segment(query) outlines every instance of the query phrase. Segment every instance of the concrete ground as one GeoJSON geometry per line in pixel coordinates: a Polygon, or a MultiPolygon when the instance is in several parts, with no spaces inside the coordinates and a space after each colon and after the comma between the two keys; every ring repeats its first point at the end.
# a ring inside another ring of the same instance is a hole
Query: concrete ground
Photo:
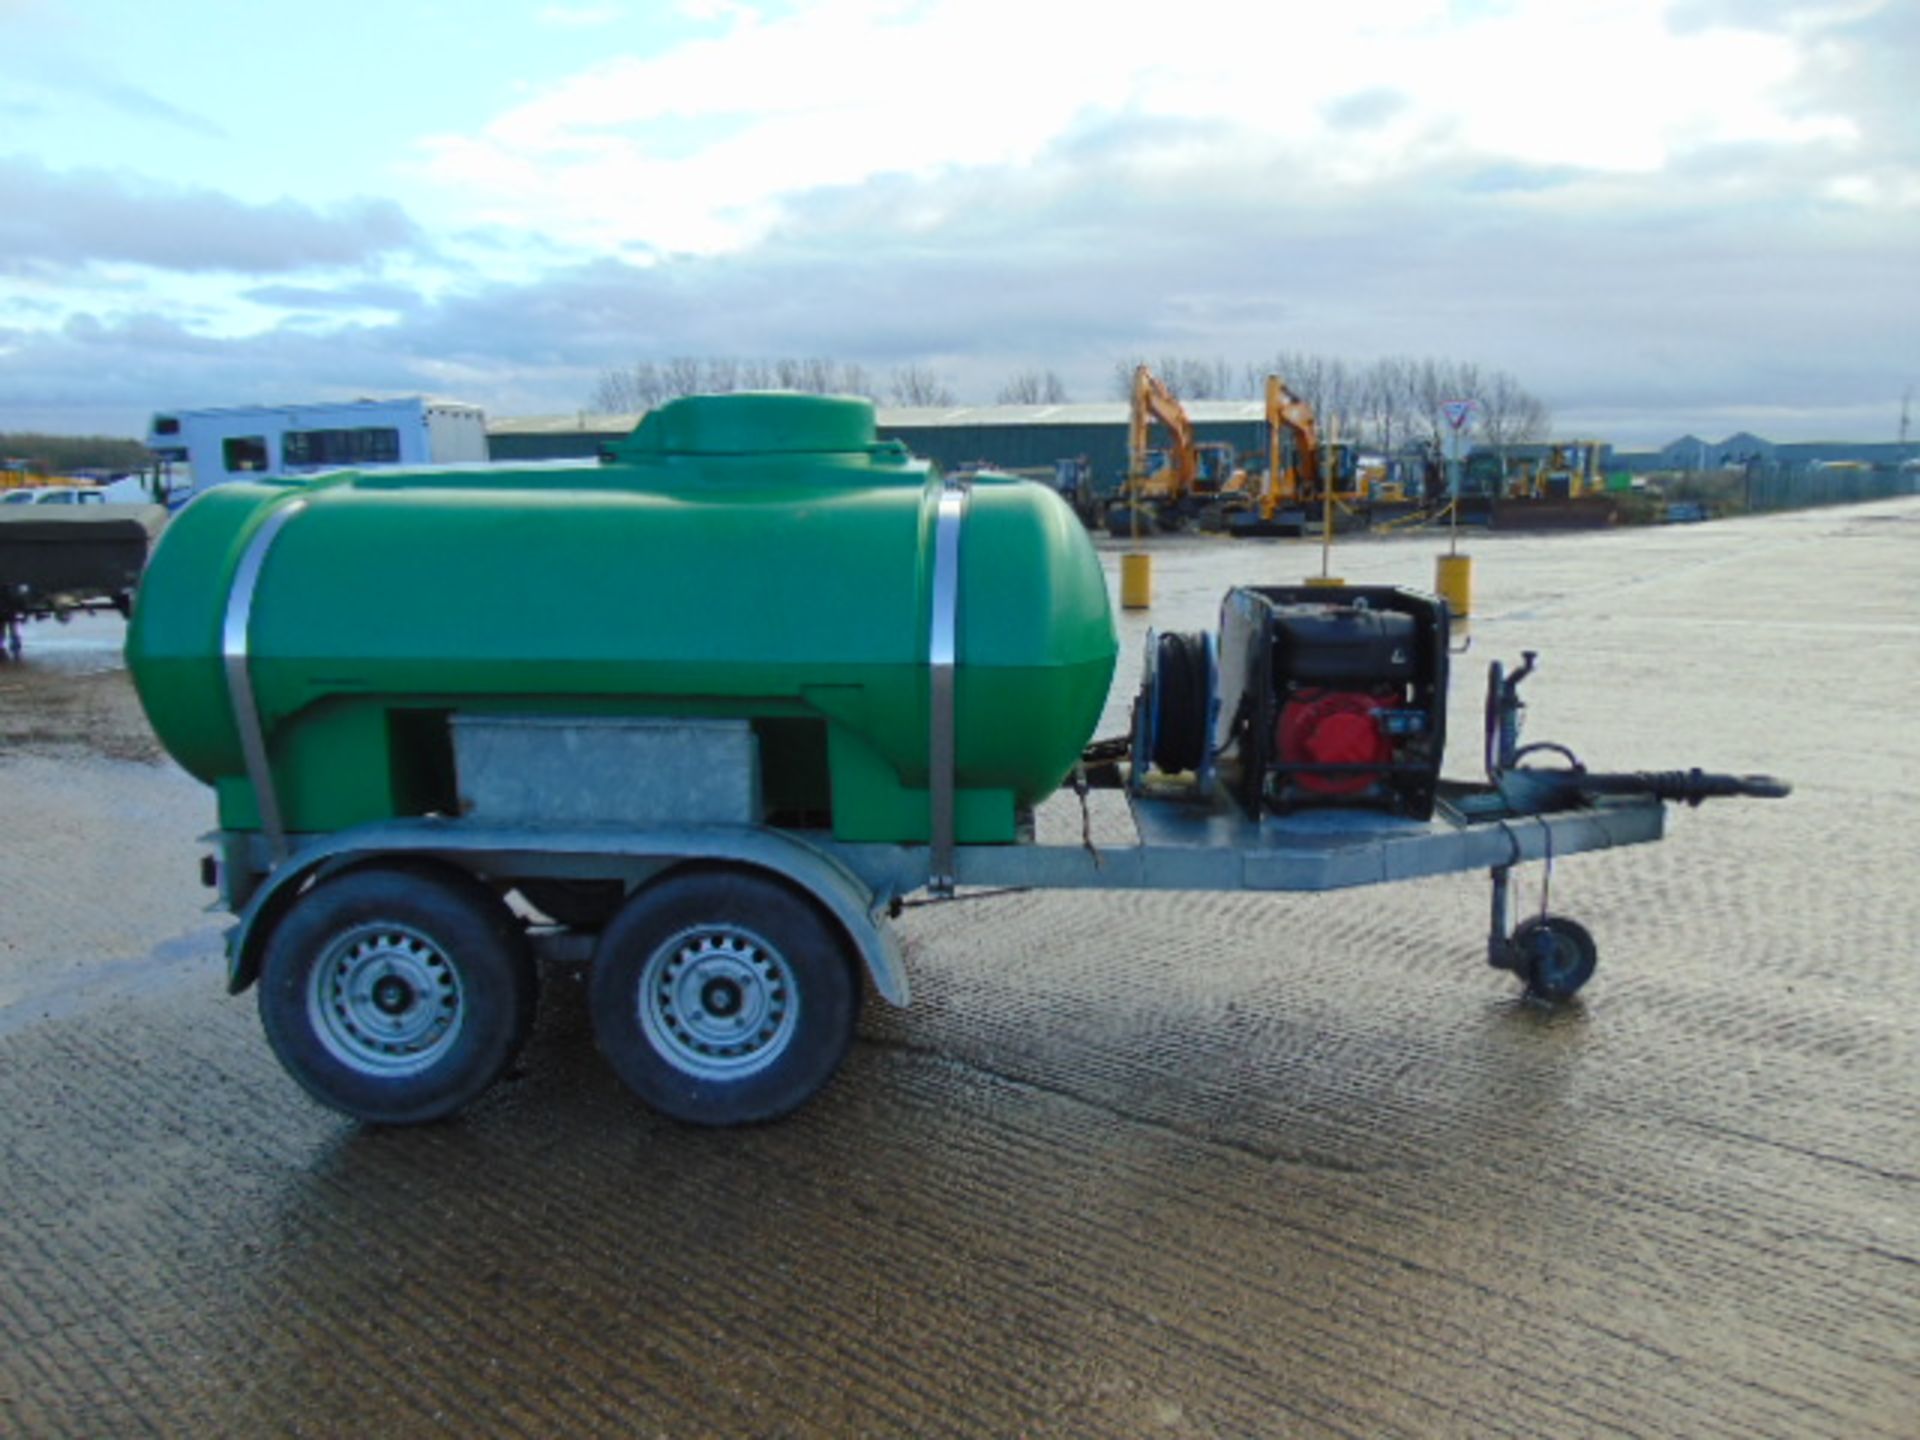
{"type": "MultiPolygon", "coordinates": [[[[0,1435],[1536,1435],[1915,1436],[1920,1414],[1920,500],[1646,532],[1475,539],[1474,648],[1457,665],[1450,772],[1473,773],[1483,661],[1540,649],[1528,738],[1565,741],[1595,767],[1770,770],[1795,782],[1792,799],[1675,811],[1666,843],[1562,861],[1551,900],[1599,936],[1601,972],[1574,1006],[1536,1009],[1483,962],[1486,883],[1475,875],[1320,897],[1013,893],[906,912],[916,1004],[903,1014],[872,1008],[842,1077],[798,1116],[753,1131],[695,1132],[650,1115],[595,1055],[577,973],[550,974],[540,1027],[517,1073],[454,1122],[409,1132],[368,1129],[311,1105],[269,1056],[251,1001],[224,996],[219,928],[194,877],[209,796],[153,751],[119,664],[116,620],[30,630],[25,661],[0,667],[0,1435]]],[[[1319,562],[1313,545],[1197,538],[1155,544],[1157,626],[1204,627],[1228,583],[1294,581],[1319,562]]],[[[1432,536],[1342,544],[1334,568],[1354,580],[1430,583],[1432,536]]],[[[1114,723],[1133,687],[1145,618],[1129,616],[1114,723]]],[[[1538,905],[1538,866],[1521,874],[1522,904],[1538,905]]]]}

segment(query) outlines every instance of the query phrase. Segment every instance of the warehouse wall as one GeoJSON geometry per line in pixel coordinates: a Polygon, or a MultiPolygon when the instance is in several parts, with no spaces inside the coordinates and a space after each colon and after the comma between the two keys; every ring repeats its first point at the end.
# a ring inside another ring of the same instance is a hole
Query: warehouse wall
{"type": "MultiPolygon", "coordinates": [[[[974,461],[1010,469],[1051,469],[1057,459],[1086,455],[1094,466],[1097,483],[1104,488],[1116,486],[1124,476],[1127,460],[1127,426],[1123,423],[1098,425],[1033,423],[878,427],[881,438],[902,440],[915,455],[931,460],[946,471],[974,461]]],[[[567,430],[490,433],[489,451],[494,462],[594,458],[602,445],[623,438],[627,431],[567,430]]],[[[1250,462],[1264,457],[1265,427],[1262,421],[1197,422],[1194,428],[1198,440],[1230,442],[1250,462]]],[[[1156,430],[1155,443],[1164,442],[1164,432],[1156,430]]]]}
{"type": "MultiPolygon", "coordinates": [[[[1051,469],[1057,459],[1085,455],[1091,460],[1099,487],[1114,488],[1124,478],[1127,462],[1127,427],[1124,423],[1109,425],[1036,424],[880,427],[881,437],[901,440],[913,452],[949,470],[965,463],[980,461],[1005,469],[1051,469]]],[[[1196,423],[1195,433],[1198,440],[1228,442],[1251,460],[1265,452],[1265,425],[1259,421],[1196,423]]],[[[1163,432],[1156,431],[1156,443],[1163,443],[1163,432]]]]}
{"type": "Polygon", "coordinates": [[[623,433],[604,433],[587,430],[553,433],[490,433],[488,437],[489,456],[493,463],[561,459],[596,458],[600,445],[622,437],[623,433]]]}

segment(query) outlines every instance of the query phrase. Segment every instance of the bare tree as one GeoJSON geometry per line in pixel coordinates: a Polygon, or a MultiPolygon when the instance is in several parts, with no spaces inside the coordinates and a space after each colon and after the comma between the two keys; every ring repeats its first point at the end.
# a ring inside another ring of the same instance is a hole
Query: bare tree
{"type": "Polygon", "coordinates": [[[1360,387],[1358,374],[1342,358],[1332,357],[1326,363],[1321,383],[1322,398],[1317,410],[1322,433],[1330,440],[1354,440],[1358,435],[1360,387]]]}
{"type": "Polygon", "coordinates": [[[599,377],[589,398],[589,410],[601,414],[632,414],[652,408],[662,399],[662,381],[653,362],[641,361],[630,367],[608,369],[599,377]]]}
{"type": "Polygon", "coordinates": [[[1166,356],[1156,368],[1156,375],[1183,401],[1203,401],[1228,398],[1234,393],[1233,368],[1222,358],[1207,360],[1192,357],[1166,356]]]}
{"type": "Polygon", "coordinates": [[[1232,398],[1236,392],[1235,370],[1223,357],[1210,360],[1169,354],[1151,363],[1139,355],[1116,361],[1113,373],[1113,391],[1117,398],[1131,398],[1134,373],[1139,364],[1146,363],[1155,376],[1178,398],[1186,402],[1232,398]]]}
{"type": "Polygon", "coordinates": [[[863,396],[870,399],[876,398],[872,385],[863,366],[849,362],[840,365],[835,393],[863,396]]]}
{"type": "Polygon", "coordinates": [[[1217,357],[1211,361],[1194,358],[1170,359],[1166,362],[1168,383],[1183,400],[1204,401],[1231,397],[1233,389],[1233,377],[1231,368],[1224,359],[1217,357]]]}
{"type": "Polygon", "coordinates": [[[1031,405],[1068,403],[1069,397],[1064,383],[1057,373],[1050,369],[1044,370],[1029,369],[1018,372],[1000,387],[995,403],[1031,405]]]}
{"type": "Polygon", "coordinates": [[[1496,370],[1486,377],[1475,396],[1479,409],[1479,427],[1486,443],[1496,451],[1503,477],[1507,471],[1508,451],[1512,446],[1544,440],[1549,432],[1550,412],[1543,400],[1526,390],[1509,372],[1496,370]]]}
{"type": "Polygon", "coordinates": [[[596,380],[588,398],[587,407],[590,412],[604,415],[636,412],[644,407],[634,403],[631,373],[624,369],[616,368],[603,371],[596,380]]]}
{"type": "Polygon", "coordinates": [[[663,368],[662,375],[663,391],[666,398],[675,398],[700,393],[702,376],[705,368],[699,357],[679,356],[668,360],[663,368]]]}
{"type": "Polygon", "coordinates": [[[606,370],[596,379],[588,404],[595,413],[632,413],[651,409],[669,400],[691,394],[723,394],[746,390],[784,389],[819,394],[852,394],[874,398],[871,382],[863,366],[822,357],[743,360],[726,356],[706,357],[679,356],[659,365],[651,360],[606,370]]]}
{"type": "Polygon", "coordinates": [[[1435,448],[1444,449],[1451,426],[1445,415],[1445,406],[1450,402],[1468,398],[1460,389],[1455,366],[1449,361],[1426,357],[1414,363],[1411,387],[1416,424],[1435,448]]]}
{"type": "Polygon", "coordinates": [[[954,393],[930,368],[915,363],[895,368],[890,374],[889,389],[894,404],[904,407],[936,407],[951,406],[956,403],[954,393]]]}
{"type": "Polygon", "coordinates": [[[1356,426],[1354,437],[1388,455],[1393,454],[1397,445],[1404,445],[1412,426],[1412,399],[1414,362],[1403,357],[1384,357],[1371,363],[1357,375],[1355,396],[1356,426]]]}

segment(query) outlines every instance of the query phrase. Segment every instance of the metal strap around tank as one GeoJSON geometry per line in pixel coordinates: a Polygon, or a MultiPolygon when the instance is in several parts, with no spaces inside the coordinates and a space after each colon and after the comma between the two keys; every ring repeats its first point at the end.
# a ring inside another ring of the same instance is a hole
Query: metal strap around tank
{"type": "Polygon", "coordinates": [[[251,682],[249,663],[249,631],[256,590],[267,554],[283,529],[308,503],[298,498],[273,512],[254,534],[242,556],[229,593],[222,634],[222,648],[230,698],[246,769],[273,866],[286,860],[288,853],[286,833],[269,762],[263,725],[251,682]]]}
{"type": "Polygon", "coordinates": [[[930,803],[930,868],[927,888],[936,895],[951,895],[955,884],[955,704],[961,532],[970,496],[970,485],[966,477],[947,477],[937,504],[929,651],[930,691],[929,777],[930,803]]]}

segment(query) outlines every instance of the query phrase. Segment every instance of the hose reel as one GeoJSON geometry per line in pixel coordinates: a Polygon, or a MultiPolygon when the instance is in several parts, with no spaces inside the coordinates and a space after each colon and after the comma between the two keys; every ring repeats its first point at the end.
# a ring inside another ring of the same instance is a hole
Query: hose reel
{"type": "Polygon", "coordinates": [[[1212,780],[1213,730],[1219,707],[1218,653],[1215,638],[1206,632],[1149,632],[1141,690],[1135,701],[1132,755],[1136,788],[1151,767],[1164,775],[1193,774],[1202,786],[1212,780]]]}

